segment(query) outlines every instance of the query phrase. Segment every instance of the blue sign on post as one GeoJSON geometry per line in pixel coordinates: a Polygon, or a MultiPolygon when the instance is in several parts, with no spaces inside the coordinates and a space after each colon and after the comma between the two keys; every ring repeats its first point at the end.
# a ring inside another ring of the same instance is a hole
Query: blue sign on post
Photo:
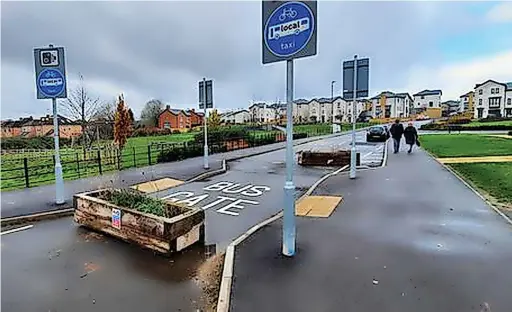
{"type": "Polygon", "coordinates": [[[316,1],[291,1],[287,2],[275,1],[263,1],[263,64],[314,55],[316,54],[316,1]]]}
{"type": "Polygon", "coordinates": [[[45,96],[49,98],[53,98],[57,97],[64,91],[65,87],[65,79],[63,74],[57,69],[48,68],[40,72],[37,78],[37,86],[40,92],[45,96]]]}

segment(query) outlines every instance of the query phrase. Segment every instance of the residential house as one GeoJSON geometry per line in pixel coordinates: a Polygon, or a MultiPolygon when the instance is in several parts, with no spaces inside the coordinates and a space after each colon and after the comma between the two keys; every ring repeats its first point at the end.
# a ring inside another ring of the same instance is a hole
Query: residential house
{"type": "MultiPolygon", "coordinates": [[[[1,135],[2,138],[13,137],[24,137],[28,138],[46,136],[52,136],[54,132],[53,119],[53,115],[47,115],[39,119],[35,119],[31,116],[27,118],[21,118],[15,121],[9,120],[3,121],[1,135]]],[[[82,126],[77,122],[73,121],[68,118],[58,114],[59,132],[59,137],[66,138],[79,137],[82,133],[82,126]]]]}
{"type": "Polygon", "coordinates": [[[440,108],[441,104],[442,90],[424,90],[413,95],[414,99],[414,114],[418,114],[423,112],[427,110],[427,108],[440,108]]]}
{"type": "Polygon", "coordinates": [[[173,109],[170,108],[170,105],[167,105],[165,110],[160,113],[158,117],[158,128],[163,129],[168,129],[182,131],[198,126],[202,125],[204,117],[203,113],[196,112],[194,109],[189,110],[173,109]]]}
{"type": "Polygon", "coordinates": [[[470,91],[470,92],[460,96],[460,100],[461,104],[460,108],[460,112],[467,112],[475,114],[474,113],[474,91],[470,91]]]}
{"type": "Polygon", "coordinates": [[[294,101],[293,109],[294,117],[298,123],[302,123],[311,121],[310,120],[310,116],[309,101],[305,99],[299,99],[294,101]]]}
{"type": "Polygon", "coordinates": [[[221,115],[221,120],[223,123],[230,124],[242,124],[247,123],[251,120],[251,116],[249,111],[247,110],[238,110],[240,111],[228,112],[226,113],[221,115]]]}
{"type": "Polygon", "coordinates": [[[395,93],[388,91],[384,91],[378,95],[371,98],[372,106],[372,114],[373,118],[396,118],[407,117],[410,115],[413,104],[413,99],[409,93],[395,93]]]}
{"type": "Polygon", "coordinates": [[[459,101],[450,100],[441,103],[442,116],[444,117],[451,116],[460,112],[461,111],[460,106],[461,108],[461,102],[459,101]]]}
{"type": "Polygon", "coordinates": [[[250,114],[250,120],[253,122],[259,122],[264,123],[274,121],[276,114],[275,109],[271,107],[268,104],[264,103],[255,103],[248,107],[248,109],[250,114]]]}
{"type": "Polygon", "coordinates": [[[512,82],[503,83],[492,80],[488,80],[480,84],[475,85],[474,92],[475,105],[474,118],[486,118],[491,116],[500,117],[512,117],[512,82]]]}

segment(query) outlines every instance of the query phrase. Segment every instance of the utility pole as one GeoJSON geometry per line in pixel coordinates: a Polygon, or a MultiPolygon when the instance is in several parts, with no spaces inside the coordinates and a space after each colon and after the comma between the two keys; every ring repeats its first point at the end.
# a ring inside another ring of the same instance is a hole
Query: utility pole
{"type": "Polygon", "coordinates": [[[350,169],[349,178],[352,179],[356,178],[356,121],[356,101],[357,95],[356,97],[357,89],[357,54],[354,57],[354,69],[353,92],[353,98],[352,115],[351,113],[352,121],[352,139],[351,156],[350,169]]]}

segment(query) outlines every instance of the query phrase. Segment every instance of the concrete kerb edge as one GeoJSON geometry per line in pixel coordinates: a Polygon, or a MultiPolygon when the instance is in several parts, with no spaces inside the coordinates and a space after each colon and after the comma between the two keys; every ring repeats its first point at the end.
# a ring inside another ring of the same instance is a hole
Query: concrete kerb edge
{"type": "Polygon", "coordinates": [[[6,218],[2,218],[0,221],[2,227],[11,225],[19,223],[24,223],[30,221],[35,222],[44,220],[49,219],[54,219],[69,216],[74,213],[74,208],[68,208],[66,209],[56,210],[52,211],[32,214],[6,218]]]}
{"type": "Polygon", "coordinates": [[[388,142],[391,140],[389,139],[387,140],[386,141],[384,147],[384,153],[383,160],[381,166],[381,167],[385,167],[387,163],[388,155],[388,142]]]}
{"type": "Polygon", "coordinates": [[[469,189],[481,199],[499,215],[507,222],[511,225],[512,225],[512,220],[500,210],[496,207],[484,196],[475,188],[467,181],[463,178],[456,172],[445,164],[444,164],[440,161],[432,154],[428,151],[424,149],[423,149],[427,154],[445,169],[451,173],[453,175],[460,181],[469,189]]]}
{"type": "MultiPolygon", "coordinates": [[[[233,276],[234,262],[235,248],[246,239],[260,229],[269,224],[277,220],[283,216],[283,211],[280,212],[269,218],[252,227],[246,232],[229,244],[226,251],[224,261],[223,274],[221,280],[219,295],[216,312],[229,312],[232,281],[233,276]]],[[[325,175],[315,182],[296,202],[299,202],[309,195],[323,182],[329,178],[340,173],[349,168],[349,164],[325,175]]]]}

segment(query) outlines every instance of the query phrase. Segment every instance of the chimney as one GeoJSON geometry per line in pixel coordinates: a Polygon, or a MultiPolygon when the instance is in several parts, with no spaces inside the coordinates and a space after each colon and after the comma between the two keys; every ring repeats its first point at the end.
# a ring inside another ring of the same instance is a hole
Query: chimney
{"type": "Polygon", "coordinates": [[[192,108],[191,110],[194,114],[195,112],[195,108],[192,108]]]}
{"type": "Polygon", "coordinates": [[[170,105],[166,105],[166,110],[170,110],[170,105]]]}

